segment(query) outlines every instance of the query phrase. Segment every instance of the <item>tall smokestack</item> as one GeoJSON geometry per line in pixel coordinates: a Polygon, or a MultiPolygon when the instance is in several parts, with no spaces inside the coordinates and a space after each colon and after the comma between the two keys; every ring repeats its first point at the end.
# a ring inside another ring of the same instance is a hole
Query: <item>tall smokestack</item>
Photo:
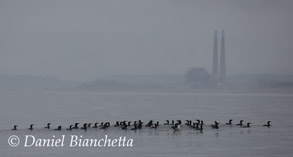
{"type": "Polygon", "coordinates": [[[217,83],[218,77],[218,49],[217,34],[217,30],[215,30],[214,35],[214,40],[213,55],[213,67],[212,72],[213,82],[216,83],[217,83]]]}
{"type": "Polygon", "coordinates": [[[223,29],[222,32],[221,43],[220,58],[220,70],[219,81],[221,82],[225,82],[226,72],[225,56],[225,33],[223,29]]]}

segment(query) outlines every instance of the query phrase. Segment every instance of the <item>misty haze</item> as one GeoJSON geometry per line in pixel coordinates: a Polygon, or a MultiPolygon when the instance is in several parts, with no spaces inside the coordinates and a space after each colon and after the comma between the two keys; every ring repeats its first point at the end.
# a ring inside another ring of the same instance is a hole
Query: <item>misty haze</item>
{"type": "Polygon", "coordinates": [[[293,0],[248,0],[244,1],[228,0],[106,0],[88,1],[68,0],[19,1],[13,0],[0,0],[0,107],[0,154],[4,156],[70,156],[74,155],[103,156],[197,156],[292,156],[293,104],[293,30],[293,0]],[[92,138],[125,136],[134,140],[134,146],[129,148],[38,148],[10,147],[6,140],[13,135],[19,136],[22,145],[24,135],[31,135],[42,138],[63,137],[73,135],[92,138]],[[51,122],[51,128],[45,125],[51,122]]]}

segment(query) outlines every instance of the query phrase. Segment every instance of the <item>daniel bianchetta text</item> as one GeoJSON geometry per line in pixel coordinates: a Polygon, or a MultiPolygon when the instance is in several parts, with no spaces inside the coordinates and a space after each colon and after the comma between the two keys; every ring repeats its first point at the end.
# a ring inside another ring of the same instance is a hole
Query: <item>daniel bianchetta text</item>
{"type": "Polygon", "coordinates": [[[127,139],[127,137],[123,137],[121,136],[117,138],[109,138],[107,134],[104,137],[99,139],[95,138],[85,138],[81,135],[63,135],[57,136],[53,135],[52,138],[36,138],[35,136],[31,135],[25,135],[24,147],[66,147],[64,146],[73,147],[133,147],[133,139],[127,139]]]}

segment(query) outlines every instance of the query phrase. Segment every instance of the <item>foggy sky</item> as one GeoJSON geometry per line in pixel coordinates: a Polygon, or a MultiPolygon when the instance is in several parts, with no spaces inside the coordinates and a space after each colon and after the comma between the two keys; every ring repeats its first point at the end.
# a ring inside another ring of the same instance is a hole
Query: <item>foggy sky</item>
{"type": "Polygon", "coordinates": [[[293,0],[248,0],[244,1],[226,0],[137,0],[94,1],[85,0],[81,1],[63,0],[32,1],[0,0],[0,75],[16,75],[27,74],[47,76],[56,76],[62,79],[78,81],[92,80],[104,76],[116,74],[183,74],[189,67],[203,67],[211,72],[213,45],[213,34],[216,29],[220,32],[223,28],[226,32],[226,51],[227,75],[247,73],[293,74],[293,17],[293,0]]]}

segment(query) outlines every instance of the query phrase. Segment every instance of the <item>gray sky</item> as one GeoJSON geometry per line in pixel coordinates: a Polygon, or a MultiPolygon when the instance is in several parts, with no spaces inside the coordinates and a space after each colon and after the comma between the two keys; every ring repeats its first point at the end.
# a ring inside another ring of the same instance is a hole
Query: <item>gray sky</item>
{"type": "Polygon", "coordinates": [[[293,74],[293,0],[248,0],[244,1],[228,0],[147,0],[115,0],[92,1],[84,0],[74,1],[50,0],[44,1],[34,0],[19,1],[13,0],[0,0],[0,75],[9,75],[28,74],[48,76],[53,75],[66,80],[84,81],[91,80],[108,75],[117,74],[183,74],[188,68],[196,66],[203,67],[210,71],[212,62],[213,34],[215,29],[226,31],[227,74],[254,73],[293,74]]]}

